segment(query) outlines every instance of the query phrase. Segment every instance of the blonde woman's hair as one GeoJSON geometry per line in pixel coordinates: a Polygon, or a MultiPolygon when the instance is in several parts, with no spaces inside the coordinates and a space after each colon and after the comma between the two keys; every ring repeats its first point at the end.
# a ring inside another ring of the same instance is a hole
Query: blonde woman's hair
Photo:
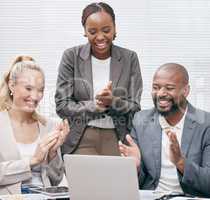
{"type": "MultiPolygon", "coordinates": [[[[44,74],[42,70],[32,57],[28,56],[19,56],[17,57],[16,57],[11,66],[9,70],[4,74],[3,78],[0,83],[0,111],[2,111],[9,110],[11,107],[13,99],[12,94],[9,88],[9,81],[13,81],[15,84],[19,74],[26,70],[34,70],[39,72],[42,73],[42,74],[44,78],[44,74]]],[[[35,111],[32,116],[34,119],[40,122],[44,125],[46,124],[46,120],[40,115],[35,111]]]]}

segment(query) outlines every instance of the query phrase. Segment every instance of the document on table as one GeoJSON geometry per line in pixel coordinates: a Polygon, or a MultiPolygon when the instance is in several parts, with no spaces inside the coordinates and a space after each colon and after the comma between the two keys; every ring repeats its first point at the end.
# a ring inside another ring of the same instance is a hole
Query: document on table
{"type": "Polygon", "coordinates": [[[174,197],[170,199],[173,200],[209,200],[209,198],[205,198],[193,197],[174,197]]]}
{"type": "Polygon", "coordinates": [[[0,200],[46,200],[50,197],[40,194],[14,194],[12,195],[4,195],[0,196],[0,200]]]}

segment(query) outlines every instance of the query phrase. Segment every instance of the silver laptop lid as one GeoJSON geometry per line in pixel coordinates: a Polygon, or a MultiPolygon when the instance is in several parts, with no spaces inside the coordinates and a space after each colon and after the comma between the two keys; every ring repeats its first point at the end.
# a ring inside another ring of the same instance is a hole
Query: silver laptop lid
{"type": "Polygon", "coordinates": [[[134,159],[127,157],[109,156],[75,155],[64,155],[64,160],[67,180],[69,185],[70,197],[71,200],[135,200],[139,200],[138,183],[137,172],[134,159]]]}

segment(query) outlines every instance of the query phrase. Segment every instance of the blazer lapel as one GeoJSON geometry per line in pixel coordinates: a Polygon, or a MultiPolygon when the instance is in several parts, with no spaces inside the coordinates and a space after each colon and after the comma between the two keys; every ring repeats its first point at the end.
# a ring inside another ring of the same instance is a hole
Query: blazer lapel
{"type": "MultiPolygon", "coordinates": [[[[45,187],[49,187],[51,185],[47,175],[46,166],[48,163],[48,162],[46,159],[45,161],[41,163],[41,175],[43,183],[45,187]]],[[[49,132],[48,124],[44,125],[40,122],[38,120],[39,129],[40,137],[41,141],[45,135],[50,133],[49,132]]]]}
{"type": "Polygon", "coordinates": [[[119,51],[117,51],[115,45],[113,45],[112,48],[111,58],[110,71],[110,79],[112,82],[113,87],[116,87],[120,78],[122,71],[123,64],[122,61],[121,56],[119,51]]]}
{"type": "Polygon", "coordinates": [[[4,129],[3,127],[1,132],[4,135],[0,136],[4,138],[1,143],[1,149],[5,150],[2,152],[2,156],[3,156],[5,160],[13,160],[19,158],[20,158],[20,154],[17,147],[15,139],[13,132],[13,131],[10,119],[7,111],[3,111],[5,112],[1,112],[0,119],[0,121],[4,123],[4,129]]]}
{"type": "Polygon", "coordinates": [[[85,83],[84,85],[88,94],[91,100],[93,97],[93,88],[92,71],[91,58],[90,54],[91,48],[89,43],[83,47],[80,53],[80,58],[82,59],[80,63],[79,64],[79,70],[83,81],[85,81],[85,83]]]}
{"type": "MultiPolygon", "coordinates": [[[[89,43],[83,47],[80,53],[80,56],[82,60],[79,65],[79,69],[82,79],[85,80],[86,84],[84,84],[87,92],[90,98],[92,99],[93,97],[93,84],[92,73],[91,54],[91,47],[89,43]]],[[[110,79],[112,82],[113,87],[116,87],[120,78],[122,72],[123,66],[123,65],[120,52],[116,50],[116,48],[114,44],[112,47],[111,59],[110,68],[110,79]]]]}
{"type": "Polygon", "coordinates": [[[181,149],[184,156],[187,156],[190,144],[191,144],[192,140],[193,137],[195,133],[194,129],[196,125],[196,111],[189,103],[188,105],[188,110],[185,119],[183,131],[182,135],[181,144],[181,149]]]}
{"type": "Polygon", "coordinates": [[[149,126],[147,128],[147,133],[151,136],[149,137],[152,144],[152,150],[153,158],[151,158],[151,162],[154,162],[154,175],[155,177],[159,177],[160,176],[161,160],[161,147],[162,135],[162,131],[159,122],[158,114],[159,113],[155,112],[151,119],[150,123],[148,124],[149,126]]]}
{"type": "Polygon", "coordinates": [[[154,134],[153,135],[152,141],[153,147],[154,158],[155,164],[156,173],[156,177],[160,177],[161,163],[161,154],[162,138],[162,130],[159,123],[158,113],[156,112],[154,116],[153,131],[154,134]]]}

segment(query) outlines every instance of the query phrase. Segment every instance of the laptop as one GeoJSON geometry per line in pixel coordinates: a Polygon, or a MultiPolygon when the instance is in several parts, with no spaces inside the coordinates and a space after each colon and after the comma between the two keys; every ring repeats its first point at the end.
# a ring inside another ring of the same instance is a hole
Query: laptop
{"type": "Polygon", "coordinates": [[[82,155],[69,155],[65,154],[64,157],[64,161],[67,181],[69,186],[70,199],[73,200],[131,200],[139,200],[138,180],[136,167],[134,159],[129,157],[111,156],[104,156],[82,155]]]}

